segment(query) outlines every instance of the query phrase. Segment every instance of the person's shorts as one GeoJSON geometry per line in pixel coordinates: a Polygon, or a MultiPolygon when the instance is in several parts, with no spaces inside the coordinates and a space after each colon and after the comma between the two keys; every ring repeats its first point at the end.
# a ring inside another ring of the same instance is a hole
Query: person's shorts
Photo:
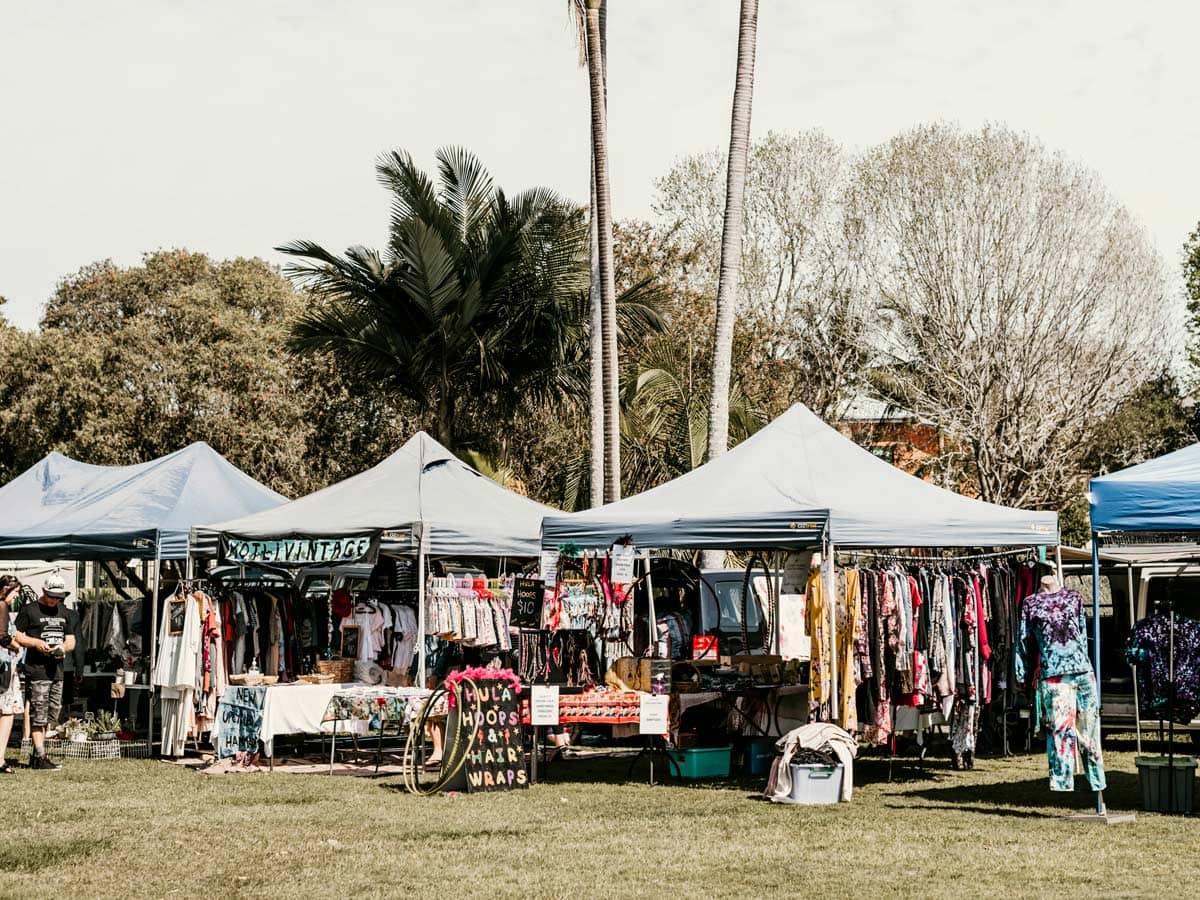
{"type": "Polygon", "coordinates": [[[52,681],[46,680],[29,680],[28,685],[31,725],[38,728],[46,727],[57,720],[62,707],[63,689],[63,684],[61,680],[52,681]]]}

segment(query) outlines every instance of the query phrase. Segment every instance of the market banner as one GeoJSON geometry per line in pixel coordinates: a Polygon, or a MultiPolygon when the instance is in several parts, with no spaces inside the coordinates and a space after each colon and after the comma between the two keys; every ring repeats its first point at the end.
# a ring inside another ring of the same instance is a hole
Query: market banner
{"type": "Polygon", "coordinates": [[[378,531],[333,537],[289,537],[272,540],[242,538],[235,535],[222,534],[220,540],[220,560],[229,564],[267,563],[289,565],[331,565],[353,563],[373,564],[377,561],[380,541],[378,531]]]}

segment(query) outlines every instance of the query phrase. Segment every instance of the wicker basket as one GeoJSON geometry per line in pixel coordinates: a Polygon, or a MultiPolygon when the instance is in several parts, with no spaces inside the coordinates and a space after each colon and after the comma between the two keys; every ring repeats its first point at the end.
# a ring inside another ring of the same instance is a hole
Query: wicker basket
{"type": "Polygon", "coordinates": [[[311,684],[327,684],[334,683],[334,674],[309,674],[297,676],[299,682],[311,684]]]}
{"type": "Polygon", "coordinates": [[[331,675],[334,683],[348,683],[353,681],[354,659],[334,659],[332,660],[318,660],[316,664],[316,672],[321,675],[331,675]]]}

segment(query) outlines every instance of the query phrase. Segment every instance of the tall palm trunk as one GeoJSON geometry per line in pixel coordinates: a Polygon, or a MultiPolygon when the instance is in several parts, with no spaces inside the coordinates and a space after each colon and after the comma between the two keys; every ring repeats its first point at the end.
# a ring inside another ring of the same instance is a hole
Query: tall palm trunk
{"type": "MultiPolygon", "coordinates": [[[[603,321],[603,297],[599,266],[599,228],[596,214],[597,198],[595,174],[594,154],[589,151],[590,217],[590,298],[591,320],[590,343],[590,401],[589,406],[590,428],[590,506],[595,507],[604,503],[604,485],[606,454],[604,355],[602,339],[603,321]]],[[[600,58],[607,102],[606,0],[601,0],[600,16],[600,58]]],[[[583,48],[586,61],[586,12],[584,12],[583,31],[583,48]]]]}
{"type": "Polygon", "coordinates": [[[594,166],[593,162],[588,166],[591,181],[590,200],[591,217],[590,286],[590,299],[591,321],[589,361],[590,400],[589,405],[590,431],[590,507],[596,507],[604,502],[606,460],[605,399],[605,375],[604,352],[602,340],[603,322],[603,303],[601,281],[599,269],[599,232],[596,214],[596,196],[594,166]]]}
{"type": "Polygon", "coordinates": [[[586,32],[592,124],[591,131],[596,200],[594,211],[598,234],[598,266],[601,296],[601,339],[603,362],[604,445],[605,449],[604,499],[607,503],[621,498],[617,335],[611,211],[607,146],[605,92],[600,15],[603,0],[587,0],[586,19],[586,32]]]}
{"type": "MultiPolygon", "coordinates": [[[[739,268],[744,219],[743,203],[747,171],[756,44],[758,0],[742,0],[741,4],[735,86],[732,111],[730,147],[727,168],[727,184],[715,319],[715,338],[707,449],[707,457],[710,461],[724,454],[728,447],[729,399],[733,335],[739,286],[739,268]]],[[[720,561],[707,552],[704,558],[704,565],[719,565],[720,561]]]]}

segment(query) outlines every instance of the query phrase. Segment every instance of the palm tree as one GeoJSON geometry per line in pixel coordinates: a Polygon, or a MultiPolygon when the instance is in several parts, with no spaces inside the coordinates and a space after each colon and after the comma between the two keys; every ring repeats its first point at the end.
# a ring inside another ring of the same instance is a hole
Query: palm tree
{"type": "Polygon", "coordinates": [[[728,159],[727,184],[716,307],[715,339],[707,447],[707,456],[710,461],[723,454],[728,449],[730,379],[733,336],[739,281],[739,269],[744,218],[743,207],[749,145],[756,42],[758,0],[742,0],[741,4],[735,86],[732,113],[730,149],[728,159]]]}
{"type": "MultiPolygon", "coordinates": [[[[708,427],[707,459],[712,460],[727,452],[729,435],[730,387],[733,335],[736,314],[742,234],[744,221],[743,205],[749,148],[758,0],[741,0],[738,49],[727,172],[727,183],[716,306],[712,377],[708,427]]],[[[703,552],[701,565],[707,569],[723,565],[724,553],[710,550],[703,552]]]]}
{"type": "MultiPolygon", "coordinates": [[[[626,483],[633,492],[646,490],[693,470],[704,462],[707,451],[707,411],[708,389],[705,367],[696,358],[695,348],[671,336],[661,335],[647,339],[636,372],[628,373],[622,393],[622,435],[626,467],[626,483]]],[[[763,425],[763,417],[753,410],[737,382],[733,379],[729,393],[729,431],[738,443],[756,431],[763,425]]]]}
{"type": "Polygon", "coordinates": [[[612,234],[611,203],[607,147],[605,59],[602,14],[606,7],[605,0],[578,0],[584,4],[585,44],[589,76],[594,194],[592,214],[596,222],[597,250],[595,260],[600,292],[600,338],[602,357],[604,428],[604,501],[610,502],[621,497],[620,421],[616,302],[612,234]]]}
{"type": "Polygon", "coordinates": [[[479,161],[466,150],[447,147],[438,151],[437,184],[402,150],[383,155],[375,166],[380,182],[392,192],[390,240],[383,253],[356,245],[340,257],[309,241],[296,241],[277,249],[300,260],[284,270],[314,293],[316,305],[294,325],[289,346],[293,352],[329,352],[362,377],[404,396],[432,415],[434,433],[449,449],[465,449],[470,440],[470,412],[498,420],[527,398],[559,398],[564,390],[579,392],[573,361],[590,330],[580,299],[587,290],[587,228],[582,213],[547,189],[537,188],[510,197],[495,185],[479,161]]]}
{"type": "MultiPolygon", "coordinates": [[[[607,441],[605,426],[605,360],[602,340],[603,318],[603,304],[601,280],[599,270],[599,235],[598,222],[595,212],[597,201],[594,156],[589,152],[590,236],[590,295],[591,335],[589,365],[590,481],[590,505],[594,507],[604,503],[604,485],[607,441]]],[[[575,26],[580,66],[588,66],[587,14],[584,0],[568,0],[568,11],[575,26]]],[[[607,98],[606,0],[601,0],[599,14],[600,38],[600,61],[605,90],[605,103],[607,98]]]]}

